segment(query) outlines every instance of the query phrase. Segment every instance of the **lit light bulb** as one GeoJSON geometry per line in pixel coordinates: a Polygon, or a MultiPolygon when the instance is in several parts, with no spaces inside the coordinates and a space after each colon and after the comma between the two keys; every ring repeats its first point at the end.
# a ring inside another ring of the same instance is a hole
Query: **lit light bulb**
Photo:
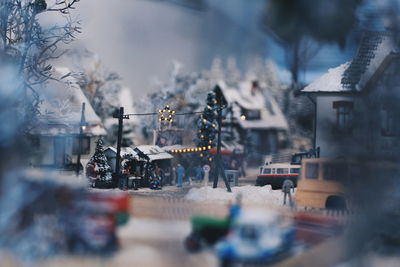
{"type": "Polygon", "coordinates": [[[245,115],[241,115],[240,118],[242,120],[246,120],[246,116],[245,115]]]}

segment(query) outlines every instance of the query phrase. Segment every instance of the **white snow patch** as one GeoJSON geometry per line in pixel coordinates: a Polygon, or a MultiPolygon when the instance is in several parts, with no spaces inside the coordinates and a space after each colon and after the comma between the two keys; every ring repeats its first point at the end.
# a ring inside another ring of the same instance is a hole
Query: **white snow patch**
{"type": "Polygon", "coordinates": [[[245,185],[247,186],[235,187],[232,188],[232,193],[227,192],[226,188],[213,188],[208,186],[200,188],[193,188],[186,194],[185,199],[190,200],[203,202],[208,201],[216,201],[231,202],[235,201],[237,195],[240,194],[242,195],[242,202],[245,204],[267,204],[273,206],[282,206],[283,200],[283,194],[281,190],[272,190],[270,184],[262,187],[258,187],[250,185],[245,185]]]}
{"type": "Polygon", "coordinates": [[[132,218],[128,224],[118,229],[118,236],[122,236],[126,239],[151,240],[163,240],[167,241],[176,240],[182,240],[190,233],[191,229],[190,222],[186,221],[163,221],[147,219],[132,218]]]}
{"type": "Polygon", "coordinates": [[[341,81],[342,80],[342,76],[344,72],[348,67],[350,65],[350,61],[345,63],[337,67],[328,69],[328,72],[324,74],[319,78],[315,81],[310,84],[303,89],[302,92],[337,92],[348,91],[348,89],[343,88],[341,81]]]}

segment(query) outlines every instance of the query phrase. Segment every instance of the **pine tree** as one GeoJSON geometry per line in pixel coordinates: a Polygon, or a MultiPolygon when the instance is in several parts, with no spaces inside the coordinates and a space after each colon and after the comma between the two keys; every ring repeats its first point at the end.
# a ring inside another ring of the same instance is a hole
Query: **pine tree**
{"type": "MultiPolygon", "coordinates": [[[[215,142],[217,132],[216,128],[217,124],[216,119],[216,103],[217,105],[216,97],[214,92],[209,92],[207,96],[207,106],[205,107],[203,112],[199,119],[197,124],[198,128],[197,139],[197,143],[199,147],[207,147],[212,146],[213,148],[216,144],[215,142]]],[[[208,160],[212,160],[209,154],[206,149],[201,155],[208,160]]]]}
{"type": "Polygon", "coordinates": [[[103,139],[102,141],[101,137],[96,143],[96,147],[94,155],[91,158],[86,166],[86,173],[88,177],[95,177],[100,180],[103,181],[110,181],[111,183],[112,178],[111,173],[112,171],[110,166],[104,153],[103,139]]]}

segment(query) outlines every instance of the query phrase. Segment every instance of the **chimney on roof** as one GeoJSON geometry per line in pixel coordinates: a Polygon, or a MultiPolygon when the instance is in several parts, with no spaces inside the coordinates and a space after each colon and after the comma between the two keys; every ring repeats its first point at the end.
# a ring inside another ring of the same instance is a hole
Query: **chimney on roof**
{"type": "Polygon", "coordinates": [[[255,81],[252,81],[251,91],[251,95],[254,96],[255,96],[255,94],[259,87],[258,81],[257,80],[253,80],[255,81]]]}

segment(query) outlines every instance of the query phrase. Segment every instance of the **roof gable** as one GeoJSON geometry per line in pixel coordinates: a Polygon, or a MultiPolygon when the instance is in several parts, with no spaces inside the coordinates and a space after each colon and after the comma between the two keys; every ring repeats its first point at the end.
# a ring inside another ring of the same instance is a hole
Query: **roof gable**
{"type": "Polygon", "coordinates": [[[227,103],[232,106],[232,110],[233,116],[243,129],[277,129],[288,130],[288,125],[286,119],[275,100],[272,96],[269,96],[267,100],[259,89],[252,91],[252,83],[249,81],[245,81],[240,83],[237,88],[228,87],[225,82],[221,81],[217,85],[224,97],[227,103]],[[250,110],[258,110],[260,113],[260,119],[254,120],[246,120],[241,119],[243,109],[250,110]]]}
{"type": "Polygon", "coordinates": [[[351,62],[348,62],[330,70],[326,73],[303,89],[302,92],[357,92],[363,89],[374,75],[387,57],[397,50],[390,35],[385,32],[366,32],[362,39],[357,53],[351,62]]]}

